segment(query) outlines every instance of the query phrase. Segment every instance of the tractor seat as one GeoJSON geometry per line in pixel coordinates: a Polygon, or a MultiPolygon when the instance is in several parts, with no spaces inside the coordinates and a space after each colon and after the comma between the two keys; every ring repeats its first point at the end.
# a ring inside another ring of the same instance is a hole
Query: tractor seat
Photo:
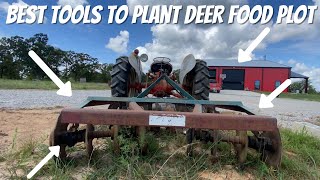
{"type": "Polygon", "coordinates": [[[151,70],[153,73],[158,72],[162,69],[165,73],[170,74],[172,72],[173,68],[171,64],[170,65],[170,60],[169,58],[165,58],[159,57],[161,58],[155,58],[153,63],[151,65],[151,70]]]}

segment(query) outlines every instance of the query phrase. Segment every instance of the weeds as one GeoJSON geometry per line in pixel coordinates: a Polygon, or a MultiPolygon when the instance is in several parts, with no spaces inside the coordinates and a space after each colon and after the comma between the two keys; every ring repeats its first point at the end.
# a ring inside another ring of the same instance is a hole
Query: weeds
{"type": "Polygon", "coordinates": [[[288,130],[282,130],[282,137],[284,152],[283,160],[282,165],[283,174],[286,176],[291,176],[296,178],[301,177],[301,178],[308,177],[308,179],[319,179],[320,177],[320,140],[308,134],[305,128],[303,130],[295,132],[288,130]],[[285,153],[289,151],[291,153],[285,153]]]}
{"type": "MultiPolygon", "coordinates": [[[[45,179],[134,179],[198,179],[201,172],[209,172],[213,174],[228,171],[233,171],[238,174],[240,178],[246,178],[248,174],[257,179],[319,179],[320,165],[320,140],[309,135],[305,130],[294,132],[285,129],[281,131],[283,146],[283,158],[281,166],[277,171],[269,167],[259,160],[260,155],[253,151],[249,151],[247,160],[244,170],[237,168],[237,163],[233,149],[231,144],[225,143],[221,143],[215,144],[211,143],[203,144],[196,141],[194,145],[196,150],[192,157],[187,156],[185,152],[186,148],[184,135],[164,132],[156,135],[151,133],[147,133],[145,138],[148,143],[149,151],[145,156],[141,155],[139,143],[138,139],[125,133],[119,138],[121,153],[118,155],[114,154],[113,143],[109,138],[99,140],[99,146],[94,150],[94,154],[89,158],[85,155],[85,149],[83,144],[68,149],[70,159],[64,164],[58,164],[51,160],[36,174],[36,178],[45,179]],[[214,163],[211,162],[210,154],[210,150],[213,146],[217,146],[219,153],[219,160],[214,163]]],[[[49,151],[47,146],[44,141],[30,141],[16,151],[0,157],[0,162],[6,163],[7,167],[6,179],[23,179],[26,175],[49,151]]]]}

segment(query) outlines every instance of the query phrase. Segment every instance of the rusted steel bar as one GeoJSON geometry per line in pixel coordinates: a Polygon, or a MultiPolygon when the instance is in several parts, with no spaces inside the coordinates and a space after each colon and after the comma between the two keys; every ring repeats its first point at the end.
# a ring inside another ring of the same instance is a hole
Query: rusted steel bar
{"type": "Polygon", "coordinates": [[[263,116],[237,115],[227,115],[221,114],[201,113],[179,112],[157,111],[136,111],[124,110],[102,109],[63,109],[61,115],[62,119],[62,123],[77,123],[81,124],[108,125],[142,126],[175,127],[198,128],[205,129],[228,130],[264,131],[272,131],[277,129],[277,120],[274,118],[263,116]],[[155,125],[150,123],[152,119],[156,118],[160,119],[162,117],[169,121],[173,120],[177,123],[155,125]]]}

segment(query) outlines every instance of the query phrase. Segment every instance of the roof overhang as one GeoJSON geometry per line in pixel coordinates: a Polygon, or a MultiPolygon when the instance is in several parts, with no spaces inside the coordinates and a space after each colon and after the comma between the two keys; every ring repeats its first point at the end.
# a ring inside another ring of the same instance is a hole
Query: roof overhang
{"type": "Polygon", "coordinates": [[[291,72],[290,78],[301,78],[308,79],[309,77],[303,75],[292,71],[291,72]]]}

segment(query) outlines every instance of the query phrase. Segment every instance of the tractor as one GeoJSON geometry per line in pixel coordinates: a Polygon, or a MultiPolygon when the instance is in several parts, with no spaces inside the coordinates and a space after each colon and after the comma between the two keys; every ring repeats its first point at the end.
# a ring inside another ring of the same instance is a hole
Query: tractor
{"type": "MultiPolygon", "coordinates": [[[[280,134],[277,125],[277,118],[256,115],[245,107],[241,102],[231,101],[209,101],[209,95],[210,87],[209,70],[205,61],[196,58],[191,54],[186,56],[182,61],[179,75],[174,73],[170,58],[164,57],[157,57],[152,62],[148,73],[142,74],[142,63],[148,62],[148,55],[143,54],[139,57],[139,51],[135,50],[131,55],[117,58],[111,74],[112,78],[110,85],[112,97],[88,97],[86,101],[77,107],[63,109],[50,136],[50,146],[60,145],[60,160],[68,157],[67,149],[78,143],[84,142],[88,156],[92,156],[93,150],[92,139],[111,137],[115,153],[120,153],[119,137],[122,128],[129,128],[139,140],[139,146],[142,154],[148,153],[148,145],[145,139],[145,135],[148,131],[157,132],[161,128],[165,130],[180,130],[185,136],[188,146],[186,153],[191,157],[193,152],[192,143],[196,140],[215,143],[227,142],[232,144],[239,164],[245,163],[249,148],[253,149],[260,153],[262,161],[277,169],[281,162],[282,147],[280,134]],[[95,130],[97,125],[109,127],[105,130],[95,130]],[[101,108],[93,108],[97,105],[101,108]]],[[[213,146],[211,152],[212,157],[217,156],[217,147],[213,146]]]]}

